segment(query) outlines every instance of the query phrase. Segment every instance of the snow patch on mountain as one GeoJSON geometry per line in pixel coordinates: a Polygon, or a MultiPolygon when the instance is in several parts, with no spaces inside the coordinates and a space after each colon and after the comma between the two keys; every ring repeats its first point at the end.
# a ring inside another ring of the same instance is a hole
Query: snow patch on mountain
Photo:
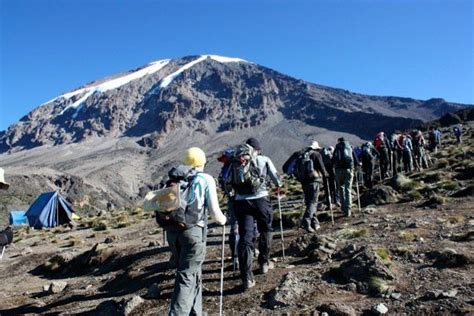
{"type": "Polygon", "coordinates": [[[208,58],[209,58],[222,63],[237,62],[248,62],[244,60],[239,58],[232,58],[223,56],[213,55],[203,55],[198,58],[188,63],[173,73],[162,79],[162,80],[159,86],[159,90],[165,88],[171,84],[176,77],[186,70],[203,61],[208,58]]]}
{"type": "Polygon", "coordinates": [[[104,82],[98,85],[93,86],[76,90],[62,95],[48,102],[54,101],[59,98],[69,99],[74,96],[85,92],[84,96],[79,99],[62,110],[61,114],[72,108],[76,108],[76,112],[73,115],[74,119],[76,117],[78,112],[81,108],[82,103],[89,97],[93,94],[97,92],[104,92],[110,90],[116,89],[132,81],[140,78],[146,75],[154,73],[158,71],[168,64],[170,60],[169,59],[165,60],[162,60],[150,63],[148,67],[145,67],[129,74],[113,79],[104,82]]]}

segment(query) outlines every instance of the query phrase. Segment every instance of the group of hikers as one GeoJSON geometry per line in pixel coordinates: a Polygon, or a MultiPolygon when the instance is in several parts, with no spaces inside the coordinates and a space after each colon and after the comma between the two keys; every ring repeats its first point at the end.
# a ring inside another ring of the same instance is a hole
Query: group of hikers
{"type": "MultiPolygon", "coordinates": [[[[169,315],[202,314],[202,266],[206,252],[207,212],[220,225],[230,224],[229,242],[234,269],[238,269],[244,291],[256,285],[253,270],[253,263],[256,256],[260,274],[265,274],[275,266],[270,259],[272,236],[273,210],[269,195],[268,179],[276,188],[275,192],[280,200],[283,183],[271,159],[263,154],[259,140],[250,137],[245,143],[235,148],[227,148],[217,159],[223,164],[217,182],[211,175],[204,173],[206,155],[200,148],[194,147],[187,150],[183,161],[184,165],[172,169],[169,173],[169,179],[164,189],[173,188],[185,203],[181,203],[177,210],[157,211],[157,221],[165,228],[176,270],[175,285],[169,310],[169,315]],[[223,214],[217,199],[217,184],[223,191],[227,199],[227,215],[223,214]]],[[[364,185],[368,188],[373,187],[373,175],[377,159],[381,180],[401,172],[410,172],[414,170],[413,163],[418,170],[429,167],[429,151],[436,152],[441,143],[442,133],[436,128],[430,128],[427,142],[419,129],[404,133],[394,132],[388,137],[382,132],[376,134],[373,142],[367,142],[359,147],[352,147],[348,141],[341,137],[335,146],[322,148],[316,140],[312,140],[308,147],[294,153],[283,165],[283,172],[294,177],[301,183],[304,195],[305,211],[299,226],[310,234],[321,228],[316,215],[320,190],[324,188],[327,206],[337,205],[345,216],[351,216],[353,179],[362,168],[364,185]]],[[[463,127],[459,125],[452,130],[460,144],[463,127]]],[[[170,196],[168,191],[162,196],[170,196]]],[[[222,283],[221,279],[221,300],[222,296],[222,283]]]]}

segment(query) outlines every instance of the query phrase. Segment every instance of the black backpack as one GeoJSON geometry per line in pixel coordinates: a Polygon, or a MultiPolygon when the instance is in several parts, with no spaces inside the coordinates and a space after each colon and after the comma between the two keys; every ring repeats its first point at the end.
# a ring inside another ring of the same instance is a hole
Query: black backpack
{"type": "Polygon", "coordinates": [[[317,178],[321,178],[321,173],[314,169],[314,165],[313,160],[310,158],[314,151],[311,149],[309,149],[299,155],[296,161],[294,174],[297,180],[301,182],[310,182],[316,180],[317,178]]]}
{"type": "Polygon", "coordinates": [[[169,179],[165,188],[151,192],[156,196],[153,200],[157,223],[164,228],[172,230],[184,230],[196,226],[198,223],[206,220],[205,208],[203,203],[199,206],[199,197],[195,195],[199,185],[197,179],[201,177],[195,169],[189,166],[182,165],[176,168],[172,168],[169,172],[169,179]]]}
{"type": "Polygon", "coordinates": [[[231,160],[230,167],[230,174],[228,180],[235,191],[239,194],[254,194],[259,190],[264,182],[264,180],[261,176],[257,164],[257,154],[254,148],[246,144],[242,144],[236,150],[234,156],[231,160]]]}
{"type": "Polygon", "coordinates": [[[334,153],[334,157],[335,167],[341,169],[347,169],[352,168],[353,164],[352,148],[348,142],[344,141],[345,142],[340,142],[336,145],[334,153]]]}

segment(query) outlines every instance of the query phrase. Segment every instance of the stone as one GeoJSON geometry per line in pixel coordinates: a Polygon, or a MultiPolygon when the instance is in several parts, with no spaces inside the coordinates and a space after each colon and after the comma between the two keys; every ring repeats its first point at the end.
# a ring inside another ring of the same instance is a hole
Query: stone
{"type": "Polygon", "coordinates": [[[353,316],[357,315],[356,311],[351,306],[341,303],[337,302],[333,302],[333,303],[324,304],[320,305],[317,309],[321,312],[323,312],[327,313],[332,316],[353,316]]]}
{"type": "Polygon", "coordinates": [[[349,291],[356,292],[357,290],[357,284],[355,283],[350,283],[346,285],[346,289],[349,291]]]}
{"type": "Polygon", "coordinates": [[[107,236],[104,241],[105,244],[109,244],[115,242],[119,240],[119,237],[116,235],[109,235],[111,236],[107,236]]]}
{"type": "Polygon", "coordinates": [[[346,280],[351,281],[353,280],[366,282],[371,277],[376,277],[388,280],[393,280],[394,276],[389,269],[376,254],[371,251],[364,249],[364,250],[355,255],[352,259],[342,264],[339,269],[346,280]]]}
{"type": "Polygon", "coordinates": [[[391,187],[396,190],[399,191],[403,190],[407,190],[411,189],[412,185],[412,180],[404,175],[399,173],[391,178],[390,183],[391,187]]]}
{"type": "Polygon", "coordinates": [[[458,292],[456,289],[451,289],[451,290],[444,292],[441,293],[440,297],[443,298],[452,298],[456,297],[456,296],[458,292]]]}
{"type": "Polygon", "coordinates": [[[122,305],[121,312],[122,310],[123,315],[130,315],[133,311],[135,309],[145,301],[139,296],[137,295],[134,296],[128,299],[124,299],[121,305],[122,305]]]}
{"type": "Polygon", "coordinates": [[[156,247],[161,246],[160,242],[158,241],[153,241],[155,240],[151,241],[148,243],[148,247],[156,247]]]}
{"type": "Polygon", "coordinates": [[[60,293],[67,287],[67,282],[61,281],[53,281],[49,286],[49,290],[48,288],[49,293],[55,294],[60,293]]]}
{"type": "Polygon", "coordinates": [[[424,300],[435,300],[439,298],[441,296],[442,292],[443,291],[437,290],[431,290],[427,292],[426,292],[423,297],[424,300]]]}
{"type": "Polygon", "coordinates": [[[390,297],[396,300],[400,300],[401,296],[402,296],[401,293],[394,292],[390,294],[390,297]]]}
{"type": "Polygon", "coordinates": [[[270,308],[283,307],[291,306],[297,304],[300,298],[305,292],[309,287],[313,287],[316,280],[320,280],[320,275],[314,273],[313,269],[309,269],[304,271],[291,271],[286,274],[283,278],[278,287],[272,290],[269,294],[268,301],[270,308]]]}
{"type": "Polygon", "coordinates": [[[465,266],[474,263],[474,257],[472,254],[464,253],[457,253],[457,250],[446,248],[440,251],[433,251],[428,254],[428,256],[436,261],[432,265],[440,269],[447,268],[455,268],[465,266]]]}
{"type": "Polygon", "coordinates": [[[372,308],[372,312],[377,315],[383,315],[387,313],[388,312],[388,308],[382,303],[376,305],[372,308]]]}

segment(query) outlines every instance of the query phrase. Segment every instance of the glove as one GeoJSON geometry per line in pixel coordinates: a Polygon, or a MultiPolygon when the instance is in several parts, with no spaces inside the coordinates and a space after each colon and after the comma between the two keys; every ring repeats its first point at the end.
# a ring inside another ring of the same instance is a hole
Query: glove
{"type": "Polygon", "coordinates": [[[283,193],[282,188],[283,187],[276,187],[275,192],[275,193],[280,194],[282,194],[283,193]]]}

